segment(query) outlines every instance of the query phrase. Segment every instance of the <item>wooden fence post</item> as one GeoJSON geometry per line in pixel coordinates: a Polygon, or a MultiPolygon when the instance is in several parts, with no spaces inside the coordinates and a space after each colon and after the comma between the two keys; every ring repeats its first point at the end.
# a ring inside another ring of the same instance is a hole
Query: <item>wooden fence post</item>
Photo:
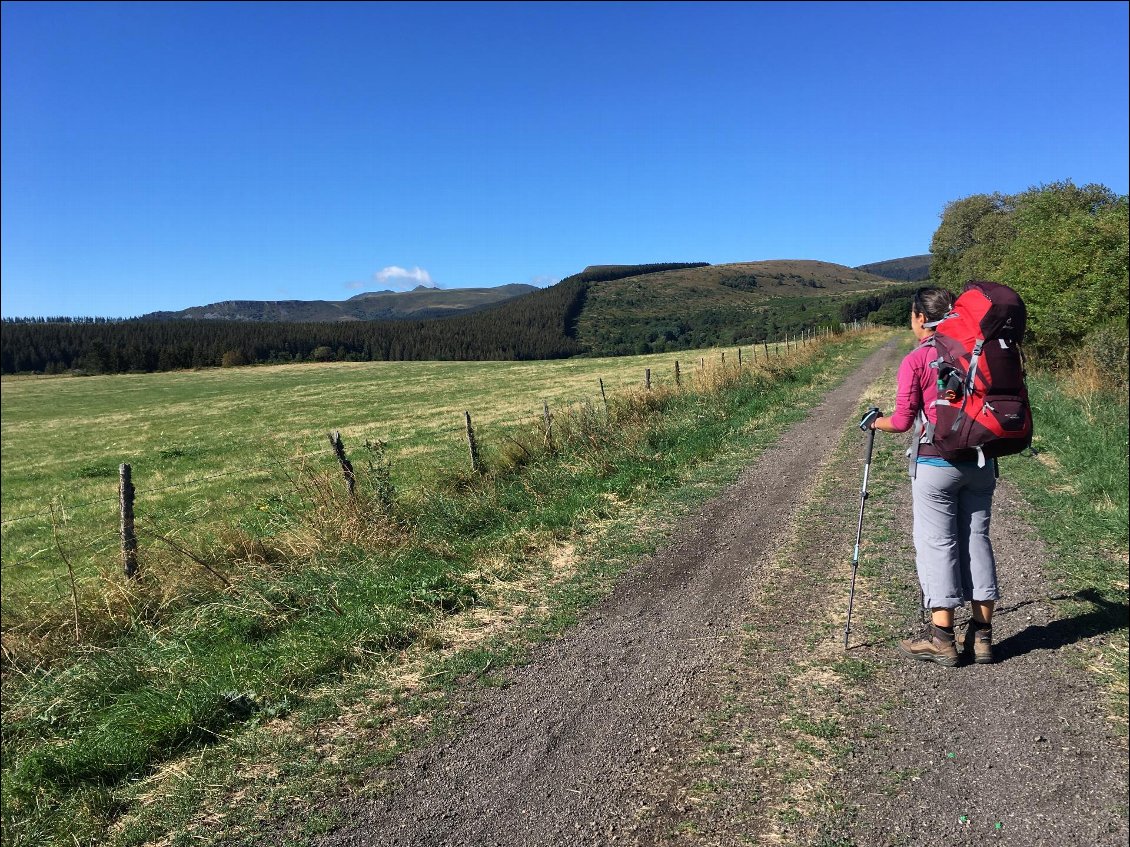
{"type": "Polygon", "coordinates": [[[552,452],[554,448],[552,438],[552,417],[550,413],[547,401],[543,400],[543,416],[545,428],[545,438],[548,449],[552,452]]]}
{"type": "Polygon", "coordinates": [[[681,381],[680,364],[677,359],[674,364],[675,381],[676,387],[681,386],[681,381]]]}
{"type": "Polygon", "coordinates": [[[769,350],[768,345],[766,340],[763,344],[764,351],[766,362],[768,362],[769,356],[769,350]]]}
{"type": "Polygon", "coordinates": [[[469,411],[465,411],[465,421],[466,435],[468,442],[471,466],[474,473],[482,473],[482,466],[469,411]]]}
{"type": "Polygon", "coordinates": [[[721,351],[721,363],[724,367],[725,363],[725,351],[721,351]]]}
{"type": "Polygon", "coordinates": [[[120,535],[121,557],[124,575],[130,578],[137,577],[137,542],[134,526],[134,506],[135,490],[131,480],[131,465],[123,463],[119,468],[120,535]]]}
{"type": "Polygon", "coordinates": [[[738,368],[741,369],[742,367],[742,349],[739,347],[737,350],[738,368]]]}
{"type": "Polygon", "coordinates": [[[607,419],[609,415],[608,402],[602,378],[599,378],[600,389],[605,410],[606,418],[607,419]]]}
{"type": "Polygon", "coordinates": [[[651,368],[645,368],[645,389],[649,391],[651,390],[651,368]]]}
{"type": "Polygon", "coordinates": [[[335,430],[327,436],[328,437],[337,459],[341,465],[343,476],[347,485],[349,496],[352,498],[355,494],[355,476],[353,466],[346,456],[342,440],[339,431],[335,430]]]}

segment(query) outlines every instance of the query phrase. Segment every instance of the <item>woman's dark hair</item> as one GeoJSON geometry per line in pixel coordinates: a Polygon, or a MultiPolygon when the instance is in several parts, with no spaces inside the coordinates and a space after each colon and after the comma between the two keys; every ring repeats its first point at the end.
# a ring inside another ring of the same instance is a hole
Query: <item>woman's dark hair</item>
{"type": "Polygon", "coordinates": [[[915,314],[925,315],[928,321],[937,321],[942,319],[951,309],[955,300],[954,295],[946,289],[933,287],[921,287],[914,292],[912,303],[912,308],[915,314]]]}

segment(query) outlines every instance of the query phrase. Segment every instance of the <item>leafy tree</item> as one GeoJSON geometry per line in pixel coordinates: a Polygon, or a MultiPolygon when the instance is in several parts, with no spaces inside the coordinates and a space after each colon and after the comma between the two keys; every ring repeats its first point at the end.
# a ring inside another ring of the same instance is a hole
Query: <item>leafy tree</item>
{"type": "Polygon", "coordinates": [[[1017,234],[999,265],[999,280],[1018,289],[1028,308],[1031,331],[1030,347],[1050,356],[1056,348],[1076,348],[1090,332],[1114,315],[1124,319],[1130,311],[1128,300],[1128,251],[1130,240],[1127,199],[1089,186],[1081,190],[1069,185],[1056,184],[1051,190],[1031,191],[1021,197],[1015,214],[1017,234]]]}
{"type": "Polygon", "coordinates": [[[931,280],[937,285],[959,292],[969,279],[992,279],[1002,256],[1015,234],[1011,220],[1013,199],[997,193],[990,195],[979,194],[948,203],[943,212],[941,223],[933,236],[930,249],[934,257],[930,270],[931,280]]]}
{"type": "Polygon", "coordinates": [[[1113,316],[1124,323],[1129,312],[1128,243],[1130,239],[1126,198],[1097,183],[1078,187],[1069,180],[1035,187],[1016,195],[975,195],[948,203],[930,247],[934,256],[931,281],[959,293],[970,279],[989,279],[1013,286],[1023,298],[1029,310],[1029,348],[1050,361],[1065,360],[1089,334],[1113,316]]]}

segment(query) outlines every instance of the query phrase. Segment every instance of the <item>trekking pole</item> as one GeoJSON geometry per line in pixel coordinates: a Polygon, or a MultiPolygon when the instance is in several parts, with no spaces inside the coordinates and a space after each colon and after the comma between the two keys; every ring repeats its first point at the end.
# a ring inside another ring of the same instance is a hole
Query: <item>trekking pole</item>
{"type": "Polygon", "coordinates": [[[844,633],[844,650],[848,648],[849,634],[851,630],[851,619],[862,529],[865,502],[868,496],[867,486],[875,436],[875,430],[871,428],[872,422],[882,414],[877,407],[870,407],[858,425],[860,430],[867,433],[866,456],[861,494],[860,509],[852,565],[852,573],[848,612],[844,633]]]}

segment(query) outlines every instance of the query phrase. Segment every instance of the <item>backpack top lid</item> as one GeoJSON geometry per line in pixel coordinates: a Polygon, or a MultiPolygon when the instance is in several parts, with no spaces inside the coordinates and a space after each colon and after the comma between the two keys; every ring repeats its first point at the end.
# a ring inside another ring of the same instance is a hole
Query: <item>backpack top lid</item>
{"type": "Polygon", "coordinates": [[[972,348],[970,341],[976,338],[1002,338],[1011,343],[1022,342],[1026,327],[1026,306],[1016,291],[1005,285],[989,281],[971,280],[965,286],[962,294],[957,298],[952,309],[937,326],[937,332],[963,341],[968,349],[972,348]]]}

